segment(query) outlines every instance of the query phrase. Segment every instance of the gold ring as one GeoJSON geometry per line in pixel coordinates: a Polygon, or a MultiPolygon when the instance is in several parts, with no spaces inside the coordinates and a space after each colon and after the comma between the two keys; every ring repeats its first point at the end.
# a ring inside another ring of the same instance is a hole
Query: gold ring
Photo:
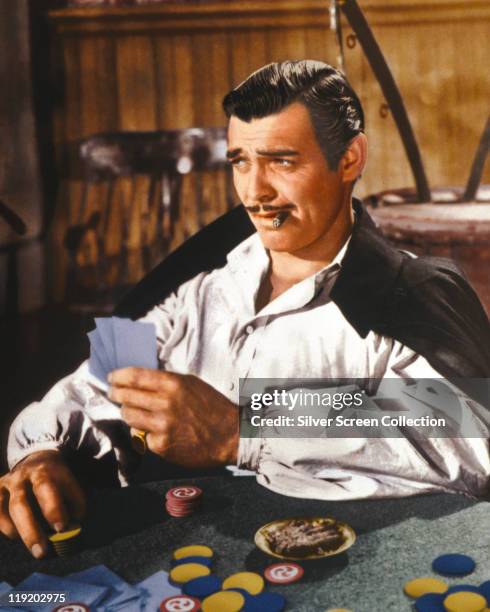
{"type": "Polygon", "coordinates": [[[134,450],[138,453],[142,455],[146,452],[147,448],[146,438],[147,432],[140,430],[133,430],[132,435],[132,446],[134,450]]]}

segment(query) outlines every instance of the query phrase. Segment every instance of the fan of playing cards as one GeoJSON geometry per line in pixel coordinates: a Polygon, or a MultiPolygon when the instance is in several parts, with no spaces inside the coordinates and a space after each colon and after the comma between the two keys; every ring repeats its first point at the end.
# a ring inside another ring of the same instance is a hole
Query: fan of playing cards
{"type": "Polygon", "coordinates": [[[158,368],[156,333],[154,324],[115,317],[95,318],[96,328],[88,334],[90,342],[90,349],[89,370],[93,384],[105,391],[109,388],[107,377],[110,372],[117,369],[128,367],[137,367],[154,369],[158,368]]]}

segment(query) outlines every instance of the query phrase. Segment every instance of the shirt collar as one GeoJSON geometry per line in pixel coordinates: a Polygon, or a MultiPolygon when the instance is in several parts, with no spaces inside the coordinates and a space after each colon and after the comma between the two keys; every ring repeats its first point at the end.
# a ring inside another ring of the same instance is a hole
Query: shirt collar
{"type": "MultiPolygon", "coordinates": [[[[231,251],[227,256],[228,268],[241,295],[242,301],[246,303],[251,314],[255,314],[255,305],[257,294],[263,278],[269,267],[269,256],[267,251],[264,247],[258,233],[254,233],[231,251]]],[[[263,316],[282,313],[303,307],[321,292],[326,290],[329,292],[342,266],[342,260],[347,250],[350,239],[350,235],[332,261],[323,268],[294,285],[263,308],[258,315],[263,316]]]]}

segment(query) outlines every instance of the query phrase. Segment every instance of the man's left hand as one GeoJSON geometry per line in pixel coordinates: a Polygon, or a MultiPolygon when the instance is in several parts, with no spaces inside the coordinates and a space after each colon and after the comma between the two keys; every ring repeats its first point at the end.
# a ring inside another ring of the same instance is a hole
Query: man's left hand
{"type": "Polygon", "coordinates": [[[110,399],[122,405],[121,413],[122,417],[130,427],[147,432],[146,441],[149,449],[169,461],[190,468],[207,468],[237,463],[239,413],[238,407],[215,389],[195,376],[131,367],[113,371],[110,376],[111,388],[109,394],[110,399]]]}

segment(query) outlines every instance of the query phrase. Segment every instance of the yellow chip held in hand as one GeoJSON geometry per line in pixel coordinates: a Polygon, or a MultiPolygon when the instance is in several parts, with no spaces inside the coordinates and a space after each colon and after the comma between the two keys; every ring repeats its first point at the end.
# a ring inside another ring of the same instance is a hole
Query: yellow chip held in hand
{"type": "Polygon", "coordinates": [[[443,603],[445,608],[448,612],[483,612],[486,607],[486,600],[483,596],[473,592],[460,591],[460,592],[453,593],[445,598],[443,603]]]}
{"type": "Polygon", "coordinates": [[[182,584],[195,578],[209,575],[211,572],[210,568],[200,564],[194,563],[185,563],[175,567],[170,571],[170,577],[171,581],[178,584],[182,584]]]}
{"type": "Polygon", "coordinates": [[[421,577],[407,582],[404,586],[404,591],[407,596],[414,598],[418,598],[426,594],[431,593],[443,594],[448,590],[448,586],[444,581],[430,577],[421,577]]]}
{"type": "Polygon", "coordinates": [[[187,557],[195,556],[213,558],[213,551],[210,547],[203,545],[190,545],[178,549],[173,552],[173,559],[177,560],[187,557]]]}
{"type": "Polygon", "coordinates": [[[239,612],[243,607],[245,603],[245,598],[239,592],[231,591],[220,591],[209,596],[203,600],[201,607],[203,612],[239,612]]]}
{"type": "Polygon", "coordinates": [[[230,576],[224,580],[222,588],[227,589],[240,588],[245,590],[252,595],[256,595],[262,592],[264,588],[264,579],[258,574],[251,572],[240,572],[230,576]]]}

